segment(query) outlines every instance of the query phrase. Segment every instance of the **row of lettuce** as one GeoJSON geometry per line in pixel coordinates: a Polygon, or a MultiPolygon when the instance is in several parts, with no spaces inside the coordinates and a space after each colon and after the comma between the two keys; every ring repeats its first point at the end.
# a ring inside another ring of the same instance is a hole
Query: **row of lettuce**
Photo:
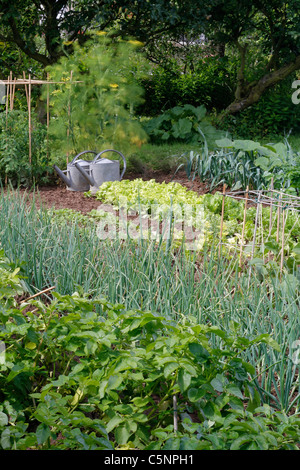
{"type": "MultiPolygon", "coordinates": [[[[96,193],[85,193],[87,197],[95,197],[99,202],[99,208],[89,214],[90,220],[98,221],[98,236],[104,239],[111,237],[145,239],[158,242],[162,240],[167,241],[171,239],[174,246],[181,246],[183,242],[186,248],[200,252],[216,243],[222,243],[222,251],[224,255],[233,257],[242,249],[243,259],[248,261],[252,258],[275,262],[280,260],[282,251],[288,268],[297,268],[300,261],[300,246],[299,242],[300,224],[299,210],[296,198],[286,199],[284,205],[280,200],[280,192],[271,193],[265,204],[259,204],[259,193],[250,194],[245,212],[245,192],[230,192],[225,197],[219,192],[201,195],[176,182],[166,183],[158,183],[154,180],[145,181],[141,179],[104,182],[96,193]],[[223,198],[224,208],[222,217],[223,198]]],[[[77,217],[74,211],[73,216],[77,217]]]]}

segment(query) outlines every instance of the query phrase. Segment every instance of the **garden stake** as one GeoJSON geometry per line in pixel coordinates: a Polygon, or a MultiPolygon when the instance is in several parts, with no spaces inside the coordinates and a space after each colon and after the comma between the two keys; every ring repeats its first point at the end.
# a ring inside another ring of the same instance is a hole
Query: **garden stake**
{"type": "MultiPolygon", "coordinates": [[[[27,107],[28,105],[28,93],[27,84],[25,83],[25,92],[27,103],[27,107]]],[[[23,75],[24,83],[26,79],[26,77],[25,73],[23,70],[23,75]]]]}
{"type": "MultiPolygon", "coordinates": [[[[70,127],[71,111],[71,94],[72,90],[71,89],[71,85],[73,73],[73,71],[71,71],[70,76],[70,91],[68,107],[68,121],[67,136],[67,140],[69,146],[70,127]]],[[[69,161],[69,151],[67,151],[67,165],[69,161]]]]}
{"type": "Polygon", "coordinates": [[[11,101],[10,108],[12,111],[14,106],[14,102],[15,90],[16,78],[15,77],[13,82],[12,80],[11,87],[11,101]]]}
{"type": "Polygon", "coordinates": [[[285,223],[286,219],[284,211],[284,207],[282,211],[282,243],[281,256],[280,271],[281,275],[283,270],[284,250],[284,239],[285,223]]]}
{"type": "Polygon", "coordinates": [[[222,238],[223,226],[224,212],[225,196],[226,184],[223,184],[223,192],[222,209],[221,219],[220,232],[220,237],[219,254],[219,258],[221,254],[222,238]]]}
{"type": "MultiPolygon", "coordinates": [[[[263,221],[263,206],[261,203],[260,208],[260,219],[261,237],[261,246],[264,247],[264,238],[263,221]]],[[[262,254],[263,259],[263,263],[265,263],[265,261],[264,248],[262,254]]]]}
{"type": "Polygon", "coordinates": [[[12,110],[12,102],[11,98],[12,94],[12,71],[10,71],[9,82],[9,87],[10,103],[10,110],[12,110]]]}
{"type": "Polygon", "coordinates": [[[49,291],[54,289],[57,286],[54,286],[50,287],[39,292],[29,297],[21,302],[22,303],[27,302],[27,301],[32,299],[49,291]]]}
{"type": "Polygon", "coordinates": [[[279,201],[277,213],[277,231],[276,238],[277,244],[279,241],[279,237],[280,221],[280,211],[282,198],[282,194],[280,191],[279,200],[279,201]]]}
{"type": "MultiPolygon", "coordinates": [[[[273,204],[273,199],[272,194],[274,187],[274,181],[272,176],[271,183],[271,188],[270,186],[271,194],[270,212],[269,225],[269,238],[271,235],[272,226],[272,222],[273,204]]],[[[270,261],[271,255],[271,254],[269,250],[268,257],[268,261],[270,261]]]]}
{"type": "MultiPolygon", "coordinates": [[[[7,85],[6,94],[6,131],[7,131],[7,127],[8,113],[9,97],[9,85],[7,85]]],[[[7,172],[5,175],[5,186],[7,186],[7,172]]],[[[7,138],[6,136],[6,147],[6,149],[8,145],[7,142],[7,138]]],[[[9,81],[9,76],[8,79],[9,81]]],[[[7,136],[7,132],[6,134],[6,135],[7,136]]]]}
{"type": "Polygon", "coordinates": [[[29,78],[28,95],[28,117],[29,135],[29,163],[31,164],[32,153],[31,144],[31,74],[29,74],[29,78]]]}
{"type": "Polygon", "coordinates": [[[47,162],[49,158],[49,126],[50,118],[49,113],[50,103],[49,86],[49,71],[47,74],[47,162]]]}
{"type": "MultiPolygon", "coordinates": [[[[261,192],[260,190],[258,197],[257,202],[256,216],[255,221],[255,222],[253,238],[252,250],[251,257],[251,261],[253,260],[254,256],[255,246],[256,236],[258,221],[259,212],[260,208],[261,192]]],[[[250,282],[252,267],[252,265],[250,265],[249,273],[248,286],[248,290],[250,286],[250,282]]]]}
{"type": "MultiPolygon", "coordinates": [[[[6,94],[6,130],[7,128],[7,119],[8,113],[9,97],[9,85],[7,85],[6,94]]],[[[8,76],[8,80],[9,82],[9,78],[8,76]]]]}
{"type": "MultiPolygon", "coordinates": [[[[244,235],[245,230],[246,214],[247,208],[248,196],[249,186],[247,186],[246,191],[246,195],[244,209],[243,225],[242,229],[242,233],[240,249],[239,266],[240,267],[241,267],[242,249],[243,251],[244,235]]],[[[239,278],[241,274],[241,271],[239,271],[239,278]]]]}

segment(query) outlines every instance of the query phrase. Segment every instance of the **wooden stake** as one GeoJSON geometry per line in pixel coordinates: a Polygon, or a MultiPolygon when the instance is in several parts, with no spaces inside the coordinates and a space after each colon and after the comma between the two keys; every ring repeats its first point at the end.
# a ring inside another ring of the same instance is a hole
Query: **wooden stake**
{"type": "Polygon", "coordinates": [[[283,209],[282,214],[282,242],[281,257],[280,270],[281,274],[283,270],[284,250],[284,239],[285,225],[286,219],[284,211],[285,212],[283,209]]]}
{"type": "Polygon", "coordinates": [[[11,110],[13,110],[14,105],[15,89],[16,82],[16,78],[14,78],[14,81],[12,85],[12,90],[11,105],[11,110]]]}
{"type": "Polygon", "coordinates": [[[280,222],[280,213],[282,197],[282,193],[280,193],[279,198],[279,202],[277,212],[277,228],[276,241],[278,244],[279,240],[279,236],[280,222]]]}
{"type": "Polygon", "coordinates": [[[9,99],[10,103],[10,110],[12,110],[12,103],[11,99],[12,93],[12,71],[10,71],[9,82],[9,91],[10,101],[9,99]]]}
{"type": "MultiPolygon", "coordinates": [[[[71,89],[72,83],[73,71],[71,71],[70,76],[70,91],[68,107],[68,120],[67,137],[67,145],[69,148],[69,143],[70,129],[70,125],[71,107],[71,89]]],[[[67,151],[67,165],[69,161],[69,151],[67,151]]]]}
{"type": "Polygon", "coordinates": [[[55,286],[54,286],[47,288],[29,297],[21,302],[22,303],[26,302],[36,297],[52,290],[55,289],[55,286]]]}
{"type": "Polygon", "coordinates": [[[223,184],[223,192],[222,209],[221,218],[220,233],[220,237],[219,254],[219,258],[221,254],[222,239],[223,227],[224,212],[225,196],[226,184],[223,184]]]}
{"type": "MultiPolygon", "coordinates": [[[[272,228],[272,224],[273,206],[273,194],[272,192],[274,188],[274,181],[273,176],[271,180],[271,185],[270,189],[271,193],[271,201],[270,210],[269,227],[269,238],[271,235],[272,228]]],[[[271,257],[270,251],[269,250],[268,257],[268,261],[270,261],[270,257],[271,257]]]]}
{"type": "MultiPolygon", "coordinates": [[[[28,96],[28,92],[27,85],[25,82],[25,93],[27,102],[27,106],[29,106],[28,103],[28,98],[29,100],[28,96]]],[[[25,72],[24,70],[23,73],[24,82],[26,81],[26,77],[25,72]]]]}
{"type": "MultiPolygon", "coordinates": [[[[247,186],[246,191],[246,195],[244,209],[243,225],[242,230],[242,235],[240,249],[239,263],[239,267],[241,267],[242,252],[243,250],[244,236],[245,228],[246,216],[247,206],[248,200],[249,186],[247,186]]],[[[239,272],[239,277],[241,273],[242,272],[239,272]]]]}
{"type": "MultiPolygon", "coordinates": [[[[9,99],[10,88],[9,84],[7,84],[6,95],[6,132],[8,128],[8,117],[9,99]]],[[[5,186],[7,186],[8,180],[7,174],[5,174],[5,186]]],[[[8,145],[7,142],[7,131],[6,133],[6,149],[8,145]]],[[[10,77],[8,75],[8,81],[10,77]]]]}
{"type": "MultiPolygon", "coordinates": [[[[7,128],[7,121],[8,115],[9,99],[9,85],[7,85],[6,92],[6,130],[7,128]]],[[[9,77],[8,78],[9,80],[9,77]]]]}
{"type": "Polygon", "coordinates": [[[47,162],[49,159],[49,131],[50,115],[50,111],[49,113],[50,107],[50,101],[49,84],[49,71],[47,74],[47,162]]]}
{"type": "Polygon", "coordinates": [[[28,96],[28,116],[29,134],[29,162],[31,165],[32,157],[31,138],[31,133],[32,129],[31,122],[31,74],[29,74],[28,96]]]}
{"type": "MultiPolygon", "coordinates": [[[[254,256],[255,247],[257,228],[258,224],[258,220],[260,209],[261,192],[259,192],[257,203],[256,216],[255,220],[255,224],[253,238],[252,250],[251,257],[251,261],[253,260],[254,256]]],[[[249,289],[250,283],[251,273],[252,269],[252,265],[250,265],[249,274],[248,287],[249,289]]]]}

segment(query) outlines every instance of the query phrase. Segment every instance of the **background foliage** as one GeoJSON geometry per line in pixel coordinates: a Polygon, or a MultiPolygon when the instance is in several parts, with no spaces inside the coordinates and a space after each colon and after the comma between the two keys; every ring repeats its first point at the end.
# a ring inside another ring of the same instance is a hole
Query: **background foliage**
{"type": "Polygon", "coordinates": [[[0,175],[2,182],[9,182],[16,186],[31,186],[34,182],[47,183],[47,173],[49,169],[47,154],[46,126],[41,124],[32,113],[32,136],[31,140],[32,152],[32,163],[29,162],[29,137],[28,112],[19,110],[8,111],[7,120],[5,111],[0,114],[0,175]]]}

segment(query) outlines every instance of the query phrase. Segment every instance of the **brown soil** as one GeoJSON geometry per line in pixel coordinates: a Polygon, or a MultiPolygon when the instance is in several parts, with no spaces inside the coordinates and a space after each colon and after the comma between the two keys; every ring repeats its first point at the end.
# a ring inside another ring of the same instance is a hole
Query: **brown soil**
{"type": "MultiPolygon", "coordinates": [[[[85,196],[83,192],[69,191],[61,181],[58,181],[56,186],[39,187],[35,196],[36,204],[39,208],[41,204],[45,207],[50,208],[52,207],[56,209],[69,208],[84,213],[90,212],[93,209],[97,209],[100,204],[94,197],[89,198],[85,196]]],[[[160,183],[164,182],[168,183],[172,181],[179,183],[191,190],[195,191],[199,194],[205,194],[209,192],[209,187],[203,183],[197,180],[191,181],[188,179],[184,171],[176,173],[175,178],[172,173],[156,172],[148,172],[142,175],[136,174],[130,174],[125,177],[128,179],[141,178],[145,180],[154,179],[160,183]]],[[[222,188],[216,188],[213,192],[222,190],[222,188]]],[[[32,197],[32,193],[30,191],[28,196],[32,197]]]]}

